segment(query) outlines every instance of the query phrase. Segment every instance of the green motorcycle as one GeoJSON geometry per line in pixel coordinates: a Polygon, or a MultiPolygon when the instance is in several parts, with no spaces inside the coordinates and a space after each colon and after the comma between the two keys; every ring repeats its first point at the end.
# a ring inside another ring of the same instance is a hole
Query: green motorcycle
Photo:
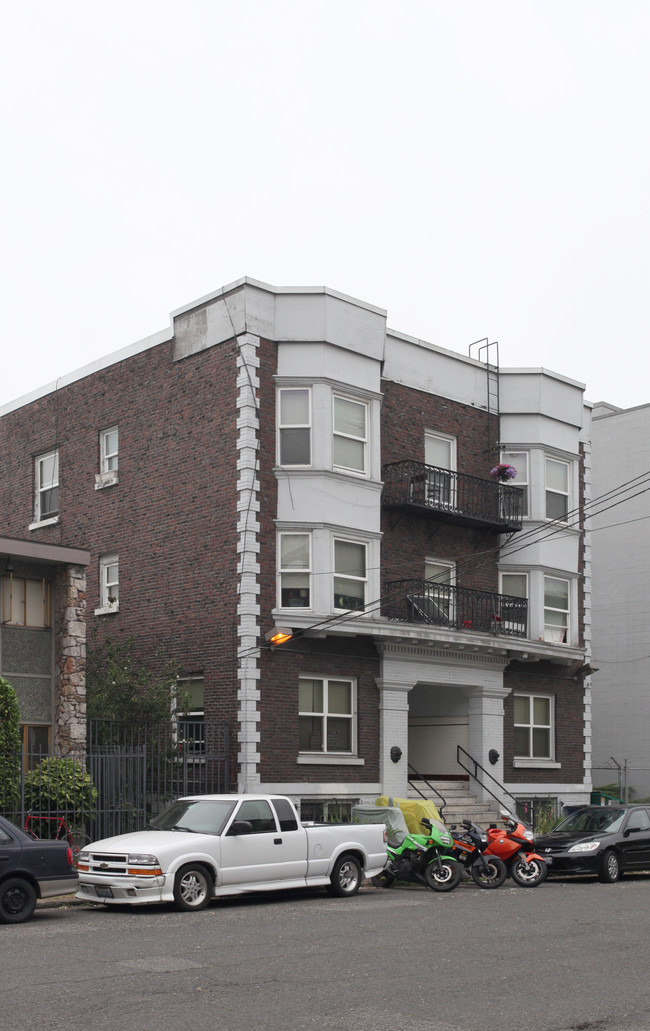
{"type": "Polygon", "coordinates": [[[397,881],[402,881],[422,884],[434,891],[450,891],[458,885],[462,876],[462,869],[451,854],[454,840],[440,820],[425,818],[421,822],[425,833],[415,834],[409,832],[403,814],[399,808],[387,807],[353,806],[352,817],[354,822],[371,823],[385,823],[387,830],[387,862],[383,871],[370,880],[377,887],[389,888],[397,881]]]}

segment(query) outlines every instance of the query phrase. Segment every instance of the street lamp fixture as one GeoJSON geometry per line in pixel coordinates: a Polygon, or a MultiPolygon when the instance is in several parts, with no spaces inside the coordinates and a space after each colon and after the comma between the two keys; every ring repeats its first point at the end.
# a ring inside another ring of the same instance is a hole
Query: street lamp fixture
{"type": "Polygon", "coordinates": [[[283,644],[290,640],[293,636],[293,633],[291,629],[286,627],[278,627],[276,626],[265,634],[265,639],[270,645],[275,646],[283,644]]]}

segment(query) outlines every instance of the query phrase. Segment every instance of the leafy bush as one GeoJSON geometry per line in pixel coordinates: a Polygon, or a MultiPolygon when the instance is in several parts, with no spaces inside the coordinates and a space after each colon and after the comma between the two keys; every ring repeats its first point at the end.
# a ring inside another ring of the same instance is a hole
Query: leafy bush
{"type": "Polygon", "coordinates": [[[80,761],[67,757],[45,758],[34,768],[25,775],[25,805],[37,813],[59,812],[72,813],[81,818],[94,814],[98,793],[90,776],[80,761]]]}
{"type": "Polygon", "coordinates": [[[21,748],[20,717],[19,707],[14,689],[6,679],[0,677],[0,810],[12,812],[20,797],[21,748]]]}
{"type": "Polygon", "coordinates": [[[173,711],[186,711],[189,698],[186,692],[178,692],[178,670],[174,661],[165,661],[161,655],[156,655],[156,669],[151,669],[141,664],[135,654],[135,639],[130,637],[120,641],[107,639],[102,643],[92,643],[88,650],[86,677],[87,713],[89,718],[143,721],[169,720],[173,711]]]}

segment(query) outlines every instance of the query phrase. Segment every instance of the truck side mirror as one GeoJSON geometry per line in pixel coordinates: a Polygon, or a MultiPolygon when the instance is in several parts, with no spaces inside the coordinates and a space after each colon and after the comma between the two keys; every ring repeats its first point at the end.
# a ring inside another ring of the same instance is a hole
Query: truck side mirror
{"type": "Polygon", "coordinates": [[[228,835],[238,835],[251,834],[253,831],[253,827],[251,821],[241,820],[233,822],[228,832],[228,835]]]}

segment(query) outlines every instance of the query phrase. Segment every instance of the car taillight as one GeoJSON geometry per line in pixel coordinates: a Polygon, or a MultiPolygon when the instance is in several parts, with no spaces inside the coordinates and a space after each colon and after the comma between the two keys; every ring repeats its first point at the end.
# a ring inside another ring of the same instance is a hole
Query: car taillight
{"type": "Polygon", "coordinates": [[[68,846],[66,854],[67,861],[69,866],[72,867],[74,864],[72,850],[70,846],[68,846]]]}

